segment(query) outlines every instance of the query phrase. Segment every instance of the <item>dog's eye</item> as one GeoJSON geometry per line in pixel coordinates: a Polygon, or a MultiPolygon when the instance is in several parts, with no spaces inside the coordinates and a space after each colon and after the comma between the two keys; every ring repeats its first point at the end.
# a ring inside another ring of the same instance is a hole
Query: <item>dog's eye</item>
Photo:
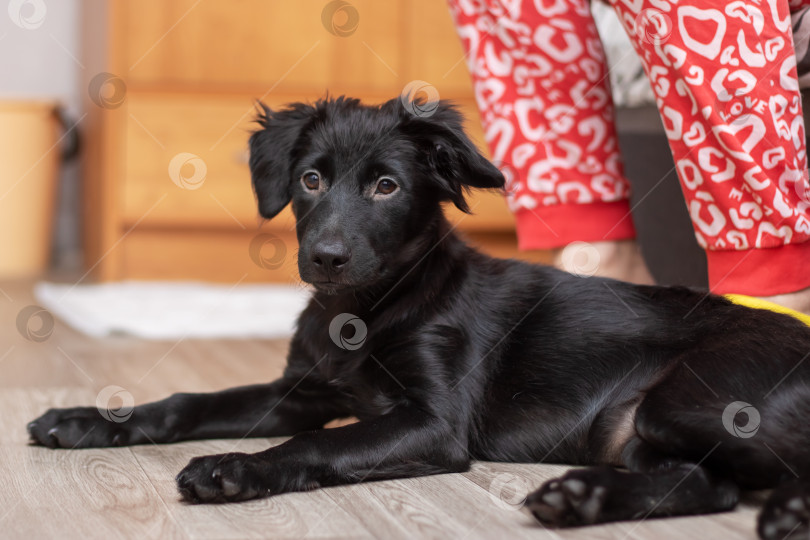
{"type": "Polygon", "coordinates": [[[302,175],[301,180],[303,184],[307,189],[312,190],[318,190],[320,186],[320,182],[321,178],[318,172],[314,171],[307,171],[302,175]]]}
{"type": "Polygon", "coordinates": [[[393,193],[399,187],[392,179],[385,177],[382,178],[380,178],[377,184],[375,194],[379,194],[386,195],[393,193]]]}

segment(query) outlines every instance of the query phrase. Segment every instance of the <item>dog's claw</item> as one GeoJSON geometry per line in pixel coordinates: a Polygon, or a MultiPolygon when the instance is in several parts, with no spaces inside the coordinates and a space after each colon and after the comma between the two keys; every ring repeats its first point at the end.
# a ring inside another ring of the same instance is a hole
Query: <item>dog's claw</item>
{"type": "Polygon", "coordinates": [[[59,439],[57,435],[59,429],[55,427],[47,431],[46,435],[47,437],[47,441],[46,445],[51,448],[56,448],[60,446],[59,439]]]}
{"type": "Polygon", "coordinates": [[[29,437],[29,441],[34,444],[39,442],[34,432],[38,425],[36,421],[33,421],[28,423],[26,427],[29,437]]]}

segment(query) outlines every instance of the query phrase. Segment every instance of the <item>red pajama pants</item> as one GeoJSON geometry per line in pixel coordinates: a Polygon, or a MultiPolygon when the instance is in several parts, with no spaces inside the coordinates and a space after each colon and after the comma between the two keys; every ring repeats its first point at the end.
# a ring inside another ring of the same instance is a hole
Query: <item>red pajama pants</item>
{"type": "MultiPolygon", "coordinates": [[[[810,288],[810,193],[801,102],[797,80],[790,12],[810,4],[807,0],[610,0],[641,58],[663,121],[698,243],[707,250],[710,286],[714,292],[771,295],[810,288]]],[[[635,238],[628,200],[629,190],[618,148],[606,61],[587,0],[449,0],[459,35],[468,53],[468,63],[492,158],[507,176],[508,202],[516,217],[520,249],[560,247],[571,242],[635,238]]]]}

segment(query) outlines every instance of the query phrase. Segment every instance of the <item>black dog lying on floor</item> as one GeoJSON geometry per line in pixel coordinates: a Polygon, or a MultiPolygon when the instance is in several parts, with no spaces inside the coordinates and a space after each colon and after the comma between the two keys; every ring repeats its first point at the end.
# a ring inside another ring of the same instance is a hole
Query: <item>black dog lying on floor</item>
{"type": "Polygon", "coordinates": [[[484,256],[460,241],[442,214],[441,203],[449,200],[464,211],[466,188],[503,188],[503,175],[479,153],[463,132],[461,118],[451,105],[440,101],[430,117],[397,98],[380,106],[364,106],[354,99],[338,98],[272,111],[266,108],[250,141],[250,166],[261,215],[270,219],[291,202],[297,221],[299,275],[317,289],[292,340],[286,372],[280,381],[208,394],[177,394],[159,402],[137,406],[128,422],[108,422],[95,407],[51,410],[27,426],[34,442],[53,448],[98,447],[213,438],[293,436],[283,444],[253,455],[239,453],[196,458],[176,477],[181,495],[192,503],[236,501],[348,483],[465,471],[473,460],[601,465],[572,471],[531,494],[525,504],[543,524],[570,527],[618,520],[724,511],[735,507],[741,489],[775,488],[760,517],[759,534],[768,539],[810,531],[810,361],[810,328],[789,316],[734,305],[723,298],[680,288],[639,286],[607,279],[578,277],[551,268],[484,256]],[[330,419],[357,416],[361,422],[333,429],[321,429],[330,419]]]}

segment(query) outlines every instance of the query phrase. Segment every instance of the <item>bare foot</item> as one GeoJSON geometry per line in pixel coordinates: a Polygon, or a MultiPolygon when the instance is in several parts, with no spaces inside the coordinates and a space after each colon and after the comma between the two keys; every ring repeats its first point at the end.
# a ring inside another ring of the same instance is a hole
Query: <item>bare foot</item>
{"type": "Polygon", "coordinates": [[[799,291],[772,296],[759,296],[759,298],[772,302],[805,314],[810,315],[810,287],[799,291]]]}
{"type": "Polygon", "coordinates": [[[642,256],[636,240],[622,240],[618,241],[574,242],[564,247],[552,250],[552,263],[556,267],[577,275],[590,276],[594,275],[612,278],[639,284],[651,285],[655,283],[642,256]]]}

